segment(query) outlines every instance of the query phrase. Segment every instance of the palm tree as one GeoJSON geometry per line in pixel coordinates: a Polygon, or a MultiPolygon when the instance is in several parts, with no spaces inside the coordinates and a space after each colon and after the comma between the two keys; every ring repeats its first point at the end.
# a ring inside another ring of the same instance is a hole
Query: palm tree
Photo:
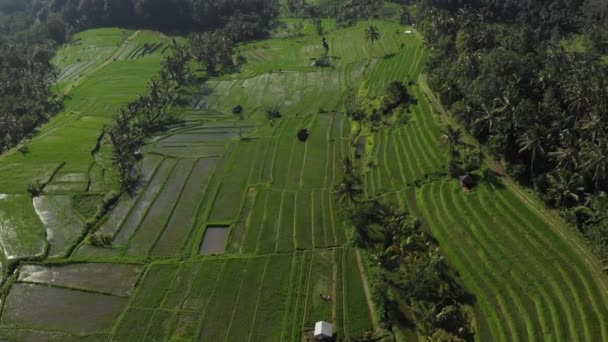
{"type": "Polygon", "coordinates": [[[597,192],[599,188],[599,184],[606,179],[608,168],[608,147],[604,141],[600,141],[601,146],[596,143],[589,143],[584,146],[583,151],[583,159],[584,161],[581,166],[583,170],[592,174],[592,179],[595,183],[595,191],[597,192]]]}
{"type": "Polygon", "coordinates": [[[334,193],[337,197],[340,202],[344,202],[357,203],[357,197],[362,191],[359,179],[352,175],[350,176],[344,176],[340,182],[340,183],[336,185],[334,193]]]}
{"type": "Polygon", "coordinates": [[[518,141],[520,148],[519,152],[522,153],[526,152],[530,153],[530,164],[531,180],[534,176],[534,164],[538,156],[544,155],[545,151],[542,145],[542,137],[544,136],[544,132],[543,128],[539,125],[535,125],[534,127],[523,134],[518,141]]]}
{"type": "Polygon", "coordinates": [[[460,129],[455,128],[449,125],[442,130],[442,134],[441,138],[447,143],[450,154],[452,157],[456,157],[456,150],[457,146],[461,144],[461,139],[462,133],[460,129]]]}
{"type": "Polygon", "coordinates": [[[488,110],[488,108],[484,105],[482,105],[482,110],[479,114],[481,115],[473,122],[473,128],[477,131],[478,135],[484,135],[485,134],[490,135],[494,133],[496,129],[499,122],[499,117],[496,111],[492,110],[488,110]]]}
{"type": "Polygon", "coordinates": [[[342,161],[342,164],[345,176],[346,175],[353,175],[354,166],[352,161],[349,157],[345,157],[342,161]]]}
{"type": "Polygon", "coordinates": [[[557,206],[564,208],[569,201],[579,202],[579,197],[578,193],[582,192],[585,189],[581,186],[582,182],[582,177],[577,173],[570,172],[566,170],[558,170],[547,175],[547,181],[549,185],[547,190],[548,194],[553,200],[557,206]]]}
{"type": "Polygon", "coordinates": [[[578,148],[572,147],[565,147],[563,148],[559,148],[555,151],[548,153],[549,157],[553,159],[556,162],[559,169],[563,169],[571,171],[577,169],[579,165],[579,152],[578,148]]]}
{"type": "Polygon", "coordinates": [[[370,25],[365,31],[364,36],[366,41],[370,43],[370,48],[371,46],[370,53],[370,60],[371,58],[371,51],[373,48],[374,43],[379,40],[380,36],[380,34],[378,30],[374,25],[370,25]]]}

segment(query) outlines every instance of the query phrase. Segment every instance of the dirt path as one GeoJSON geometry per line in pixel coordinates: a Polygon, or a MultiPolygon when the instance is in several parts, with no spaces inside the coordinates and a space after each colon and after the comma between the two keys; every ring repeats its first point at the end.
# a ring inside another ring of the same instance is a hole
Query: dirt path
{"type": "Polygon", "coordinates": [[[375,313],[374,302],[373,304],[371,293],[365,272],[365,270],[360,253],[359,249],[355,249],[357,262],[360,272],[361,276],[367,304],[370,312],[370,317],[372,321],[375,331],[379,329],[379,325],[376,319],[375,313]]]}
{"type": "Polygon", "coordinates": [[[128,47],[130,42],[134,39],[142,32],[138,30],[134,32],[128,37],[124,40],[120,47],[115,51],[113,55],[101,64],[96,67],[89,72],[84,75],[73,81],[63,90],[63,94],[66,95],[70,93],[74,89],[79,86],[82,82],[88,78],[88,76],[100,70],[115,61],[128,47]]]}

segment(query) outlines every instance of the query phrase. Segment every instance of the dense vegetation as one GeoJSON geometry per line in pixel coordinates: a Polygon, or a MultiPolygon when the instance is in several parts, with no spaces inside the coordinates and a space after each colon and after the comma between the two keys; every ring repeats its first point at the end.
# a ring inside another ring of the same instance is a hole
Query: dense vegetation
{"type": "Polygon", "coordinates": [[[606,136],[608,122],[604,114],[606,110],[608,64],[604,56],[608,52],[606,43],[607,7],[604,1],[536,1],[528,3],[514,1],[490,2],[481,1],[465,6],[457,2],[421,1],[417,11],[418,23],[432,52],[428,64],[430,86],[440,95],[441,100],[470,132],[489,148],[490,153],[506,162],[510,173],[541,192],[548,203],[557,208],[584,234],[604,257],[608,255],[608,225],[606,193],[608,189],[608,153],[606,136]]]}
{"type": "Polygon", "coordinates": [[[334,323],[335,341],[384,340],[482,341],[554,339],[559,340],[607,340],[608,286],[599,264],[566,225],[504,174],[484,154],[502,158],[517,178],[552,196],[550,167],[581,175],[576,190],[550,202],[580,220],[589,235],[592,211],[580,205],[602,199],[605,183],[582,164],[585,151],[603,141],[603,130],[590,134],[588,119],[587,109],[600,113],[603,89],[585,89],[605,82],[591,72],[603,71],[603,50],[592,43],[602,34],[602,4],[570,2],[471,2],[462,9],[459,1],[398,1],[389,3],[376,0],[198,1],[0,0],[5,16],[4,38],[23,45],[36,35],[35,47],[47,46],[54,56],[40,59],[48,65],[48,84],[40,86],[44,116],[21,135],[30,134],[60,107],[62,93],[64,107],[28,141],[0,158],[0,273],[1,291],[0,340],[15,340],[306,340],[318,319],[334,323]],[[570,164],[554,162],[546,141],[564,143],[563,134],[581,142],[580,156],[570,164]],[[462,125],[486,145],[484,149],[443,110],[440,101],[449,106],[462,125]],[[568,80],[590,77],[573,96],[568,80]],[[413,25],[414,20],[428,42],[426,46],[413,25]],[[85,28],[117,25],[121,28],[85,28]]]}
{"type": "Polygon", "coordinates": [[[188,0],[160,1],[135,0],[131,1],[77,0],[1,0],[0,8],[0,152],[12,147],[24,138],[32,134],[39,125],[47,120],[61,108],[62,99],[60,94],[53,93],[52,86],[56,80],[56,72],[50,62],[58,46],[69,41],[73,34],[86,28],[110,26],[143,27],[172,32],[187,32],[213,30],[221,27],[229,33],[231,41],[237,41],[262,37],[278,14],[278,5],[276,1],[242,1],[238,0],[224,1],[192,1],[188,0]]]}

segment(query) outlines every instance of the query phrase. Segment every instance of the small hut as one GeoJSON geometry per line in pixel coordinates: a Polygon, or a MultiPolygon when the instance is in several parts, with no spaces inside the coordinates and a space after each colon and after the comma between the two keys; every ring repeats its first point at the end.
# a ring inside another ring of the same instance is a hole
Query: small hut
{"type": "Polygon", "coordinates": [[[460,177],[460,186],[466,191],[471,191],[475,185],[475,182],[473,178],[468,174],[467,174],[460,177]]]}
{"type": "Polygon", "coordinates": [[[320,321],[315,324],[314,335],[315,339],[318,340],[323,340],[330,339],[333,337],[333,333],[332,324],[329,323],[324,321],[320,321]]]}

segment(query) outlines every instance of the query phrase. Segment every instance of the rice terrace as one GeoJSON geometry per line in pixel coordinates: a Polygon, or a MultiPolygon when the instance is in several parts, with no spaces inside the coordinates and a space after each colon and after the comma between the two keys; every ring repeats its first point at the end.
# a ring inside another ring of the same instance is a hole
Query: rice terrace
{"type": "MultiPolygon", "coordinates": [[[[546,91],[542,104],[516,99],[523,91],[510,87],[487,103],[468,97],[465,90],[482,93],[504,88],[522,69],[514,64],[517,39],[491,53],[474,30],[491,34],[497,47],[512,24],[471,14],[474,9],[432,1],[324,0],[241,0],[96,1],[0,0],[0,232],[0,341],[608,341],[608,262],[604,191],[608,181],[599,160],[565,163],[540,137],[558,139],[556,133],[515,135],[520,127],[508,119],[545,106],[554,113],[561,104],[546,100],[562,88],[546,91]],[[581,164],[579,184],[551,185],[559,177],[571,179],[581,164]]],[[[564,28],[530,51],[559,49],[568,58],[580,58],[569,46],[590,44],[585,31],[567,34],[564,28]]],[[[583,102],[565,105],[581,115],[576,127],[600,125],[587,123],[583,102]]],[[[556,74],[538,72],[546,76],[533,87],[544,87],[556,74]]],[[[584,144],[601,145],[601,133],[584,144]]],[[[549,52],[541,58],[558,62],[549,52]]]]}

